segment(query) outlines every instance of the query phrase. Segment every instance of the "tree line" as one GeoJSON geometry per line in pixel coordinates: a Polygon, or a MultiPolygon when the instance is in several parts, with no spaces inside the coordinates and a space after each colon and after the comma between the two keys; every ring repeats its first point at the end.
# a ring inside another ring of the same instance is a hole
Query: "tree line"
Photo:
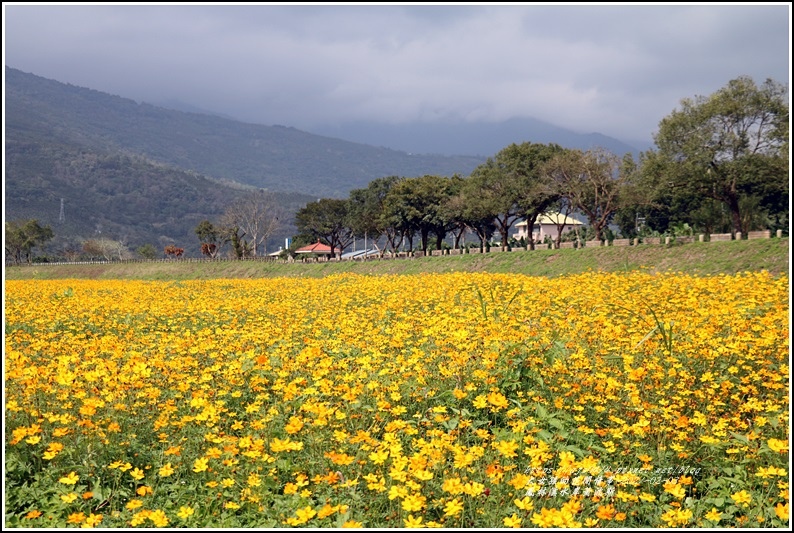
{"type": "Polygon", "coordinates": [[[293,248],[319,240],[335,250],[345,250],[356,238],[385,239],[387,251],[414,250],[414,239],[425,254],[431,245],[440,250],[444,239],[451,235],[456,249],[466,231],[476,234],[482,248],[495,235],[505,247],[512,225],[524,219],[530,229],[528,247],[535,249],[531,228],[543,213],[580,214],[586,218],[592,238],[603,241],[610,225],[616,225],[624,238],[682,230],[710,233],[744,233],[756,229],[785,229],[788,225],[788,189],[789,111],[786,99],[787,88],[771,79],[758,86],[750,77],[739,77],[712,95],[681,100],[681,106],[662,120],[654,137],[656,148],[641,154],[638,162],[629,154],[621,158],[601,147],[585,151],[563,148],[555,144],[520,143],[505,148],[476,168],[468,177],[428,175],[412,178],[393,176],[374,179],[366,188],[353,190],[347,199],[323,198],[298,210],[295,220],[299,233],[293,240],[293,248]]]}
{"type": "MultiPolygon", "coordinates": [[[[641,154],[637,162],[629,153],[622,158],[604,149],[576,150],[553,144],[529,143],[511,144],[474,169],[469,176],[380,177],[364,188],[352,190],[347,198],[322,198],[299,209],[294,218],[298,234],[293,237],[291,250],[319,241],[336,250],[344,250],[357,238],[385,241],[385,251],[441,249],[448,236],[458,248],[467,232],[475,234],[482,248],[497,235],[503,247],[510,241],[509,231],[517,221],[525,220],[529,230],[528,247],[535,248],[532,227],[541,215],[554,211],[566,216],[576,213],[587,218],[589,239],[603,240],[615,225],[625,238],[681,231],[744,234],[755,229],[789,230],[789,112],[786,86],[769,79],[759,86],[749,77],[742,75],[711,95],[682,99],[679,107],[661,121],[654,137],[656,147],[641,154]]],[[[202,255],[216,258],[227,244],[232,257],[253,257],[265,252],[264,245],[284,222],[285,214],[272,193],[258,189],[232,202],[216,224],[204,219],[195,229],[202,255]]],[[[33,220],[6,222],[6,258],[17,263],[32,260],[32,250],[53,238],[52,229],[33,220]]],[[[75,254],[124,259],[131,253],[122,242],[91,238],[75,254]]],[[[160,254],[152,245],[145,245],[136,250],[140,256],[151,259],[160,254]]],[[[555,245],[565,238],[559,230],[555,245]]]]}

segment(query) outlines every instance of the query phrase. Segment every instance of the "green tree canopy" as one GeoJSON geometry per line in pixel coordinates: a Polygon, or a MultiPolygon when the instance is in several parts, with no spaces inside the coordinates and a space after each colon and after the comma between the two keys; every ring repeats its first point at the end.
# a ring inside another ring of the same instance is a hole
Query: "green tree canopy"
{"type": "Polygon", "coordinates": [[[560,146],[554,144],[546,145],[526,142],[519,144],[512,144],[505,148],[474,170],[463,188],[466,201],[471,203],[472,220],[484,215],[490,215],[497,230],[501,235],[502,245],[506,246],[509,231],[515,221],[526,217],[530,226],[538,217],[559,195],[546,168],[546,164],[554,155],[564,152],[560,146]]]}
{"type": "Polygon", "coordinates": [[[730,214],[733,232],[748,231],[755,217],[747,210],[765,210],[769,216],[788,218],[788,206],[781,205],[780,197],[788,198],[789,109],[786,97],[788,89],[783,85],[768,78],[760,87],[749,77],[743,76],[733,80],[712,95],[683,99],[679,108],[661,121],[655,139],[657,150],[649,153],[642,171],[653,176],[656,188],[662,191],[669,188],[681,195],[714,200],[722,203],[730,214]]]}
{"type": "Polygon", "coordinates": [[[28,263],[32,263],[32,251],[35,247],[40,246],[51,240],[54,236],[54,232],[50,226],[41,226],[37,220],[33,219],[27,220],[13,221],[5,223],[5,248],[6,254],[15,264],[19,264],[25,259],[28,263]]]}
{"type": "Polygon", "coordinates": [[[318,240],[322,240],[334,250],[340,253],[351,244],[354,236],[350,221],[350,201],[346,199],[334,199],[326,198],[308,204],[297,212],[295,218],[296,227],[301,234],[310,235],[318,240]]]}

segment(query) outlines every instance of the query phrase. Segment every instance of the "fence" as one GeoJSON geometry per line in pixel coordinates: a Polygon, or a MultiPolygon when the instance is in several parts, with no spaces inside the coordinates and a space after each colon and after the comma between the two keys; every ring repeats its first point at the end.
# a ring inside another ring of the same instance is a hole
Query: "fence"
{"type": "MultiPolygon", "coordinates": [[[[177,258],[143,259],[109,260],[35,263],[31,265],[24,263],[18,266],[76,265],[126,264],[130,263],[211,263],[235,261],[289,263],[311,263],[349,261],[371,261],[451,255],[507,252],[506,248],[496,246],[482,250],[478,247],[442,250],[403,252],[394,253],[386,252],[379,256],[350,258],[312,257],[282,259],[278,257],[266,256],[248,257],[239,259],[202,257],[198,258],[183,257],[177,258]]],[[[570,241],[560,243],[560,249],[584,248],[592,248],[606,246],[618,247],[623,246],[637,246],[641,244],[668,245],[672,243],[715,242],[741,240],[743,234],[737,233],[735,237],[729,233],[724,234],[701,234],[697,236],[657,237],[626,239],[616,239],[607,242],[594,240],[581,243],[570,241]]],[[[746,238],[750,240],[772,238],[772,230],[748,231],[746,238]]],[[[528,251],[532,249],[528,247],[514,247],[511,251],[528,251]]],[[[546,246],[537,243],[535,250],[546,250],[546,246]]],[[[782,238],[782,230],[776,230],[776,238],[782,238]]],[[[5,265],[9,266],[8,260],[5,265]]]]}

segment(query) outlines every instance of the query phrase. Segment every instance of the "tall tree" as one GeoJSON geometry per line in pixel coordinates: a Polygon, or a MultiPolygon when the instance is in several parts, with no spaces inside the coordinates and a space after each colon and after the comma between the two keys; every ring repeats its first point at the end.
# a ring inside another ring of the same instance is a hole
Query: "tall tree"
{"type": "Polygon", "coordinates": [[[297,212],[295,218],[296,227],[300,233],[309,235],[319,240],[323,240],[331,247],[332,251],[340,253],[352,243],[354,236],[350,221],[349,199],[334,199],[326,198],[308,204],[297,212]]]}
{"type": "Polygon", "coordinates": [[[634,174],[629,166],[614,154],[602,148],[596,148],[584,152],[577,150],[567,150],[556,155],[550,162],[547,168],[561,186],[563,193],[574,207],[586,216],[597,240],[603,240],[604,232],[617,210],[624,205],[634,174]]]}
{"type": "Polygon", "coordinates": [[[563,149],[557,145],[546,145],[526,142],[519,144],[512,144],[505,148],[474,170],[463,188],[467,200],[478,204],[477,212],[491,214],[497,230],[501,235],[502,247],[506,246],[510,229],[517,220],[527,217],[530,228],[537,218],[559,195],[553,186],[545,165],[556,154],[562,153],[563,149]]]}
{"type": "Polygon", "coordinates": [[[195,232],[201,244],[201,250],[202,254],[214,258],[219,253],[222,242],[221,238],[222,230],[216,227],[208,220],[204,220],[199,223],[195,229],[195,232]]]}
{"type": "Polygon", "coordinates": [[[421,240],[421,248],[423,252],[427,252],[429,241],[429,237],[432,232],[436,237],[436,248],[440,249],[445,235],[452,228],[451,221],[447,219],[444,206],[453,195],[457,183],[450,178],[434,175],[425,175],[420,177],[403,179],[394,186],[386,200],[386,216],[409,236],[413,232],[418,232],[421,240]]]}
{"type": "Polygon", "coordinates": [[[384,235],[392,252],[396,252],[401,242],[401,234],[400,230],[387,214],[386,205],[388,195],[401,178],[394,176],[390,176],[372,180],[365,189],[355,189],[350,192],[350,220],[355,236],[361,238],[369,238],[374,242],[384,235]]]}
{"type": "Polygon", "coordinates": [[[788,195],[789,108],[786,97],[789,90],[783,85],[768,78],[760,87],[749,76],[742,76],[729,82],[726,86],[711,95],[682,99],[680,107],[661,121],[655,139],[657,150],[649,154],[648,169],[655,170],[658,186],[666,186],[705,198],[711,198],[723,203],[731,215],[732,232],[747,231],[745,222],[751,220],[745,210],[760,207],[763,199],[769,202],[767,209],[785,209],[786,220],[788,208],[775,203],[775,199],[788,195]],[[758,201],[747,201],[754,196],[758,201]]]}
{"type": "Polygon", "coordinates": [[[49,225],[41,226],[37,220],[33,219],[26,220],[6,222],[5,227],[5,247],[6,255],[16,264],[20,264],[25,259],[28,263],[32,263],[32,251],[35,247],[40,246],[53,239],[54,233],[52,229],[49,225]]]}

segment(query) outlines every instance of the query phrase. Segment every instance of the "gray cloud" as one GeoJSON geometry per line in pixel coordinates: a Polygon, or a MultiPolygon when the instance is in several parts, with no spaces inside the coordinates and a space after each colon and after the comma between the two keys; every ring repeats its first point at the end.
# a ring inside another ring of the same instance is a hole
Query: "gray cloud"
{"type": "Polygon", "coordinates": [[[790,4],[757,5],[555,6],[515,5],[358,6],[192,5],[5,5],[4,10],[5,65],[46,77],[142,101],[157,102],[176,100],[251,122],[288,125],[308,129],[316,125],[359,119],[395,123],[415,121],[492,121],[531,116],[582,132],[596,131],[623,139],[649,139],[661,119],[675,108],[682,98],[713,92],[737,76],[748,74],[760,82],[769,77],[789,83],[790,4]]]}

